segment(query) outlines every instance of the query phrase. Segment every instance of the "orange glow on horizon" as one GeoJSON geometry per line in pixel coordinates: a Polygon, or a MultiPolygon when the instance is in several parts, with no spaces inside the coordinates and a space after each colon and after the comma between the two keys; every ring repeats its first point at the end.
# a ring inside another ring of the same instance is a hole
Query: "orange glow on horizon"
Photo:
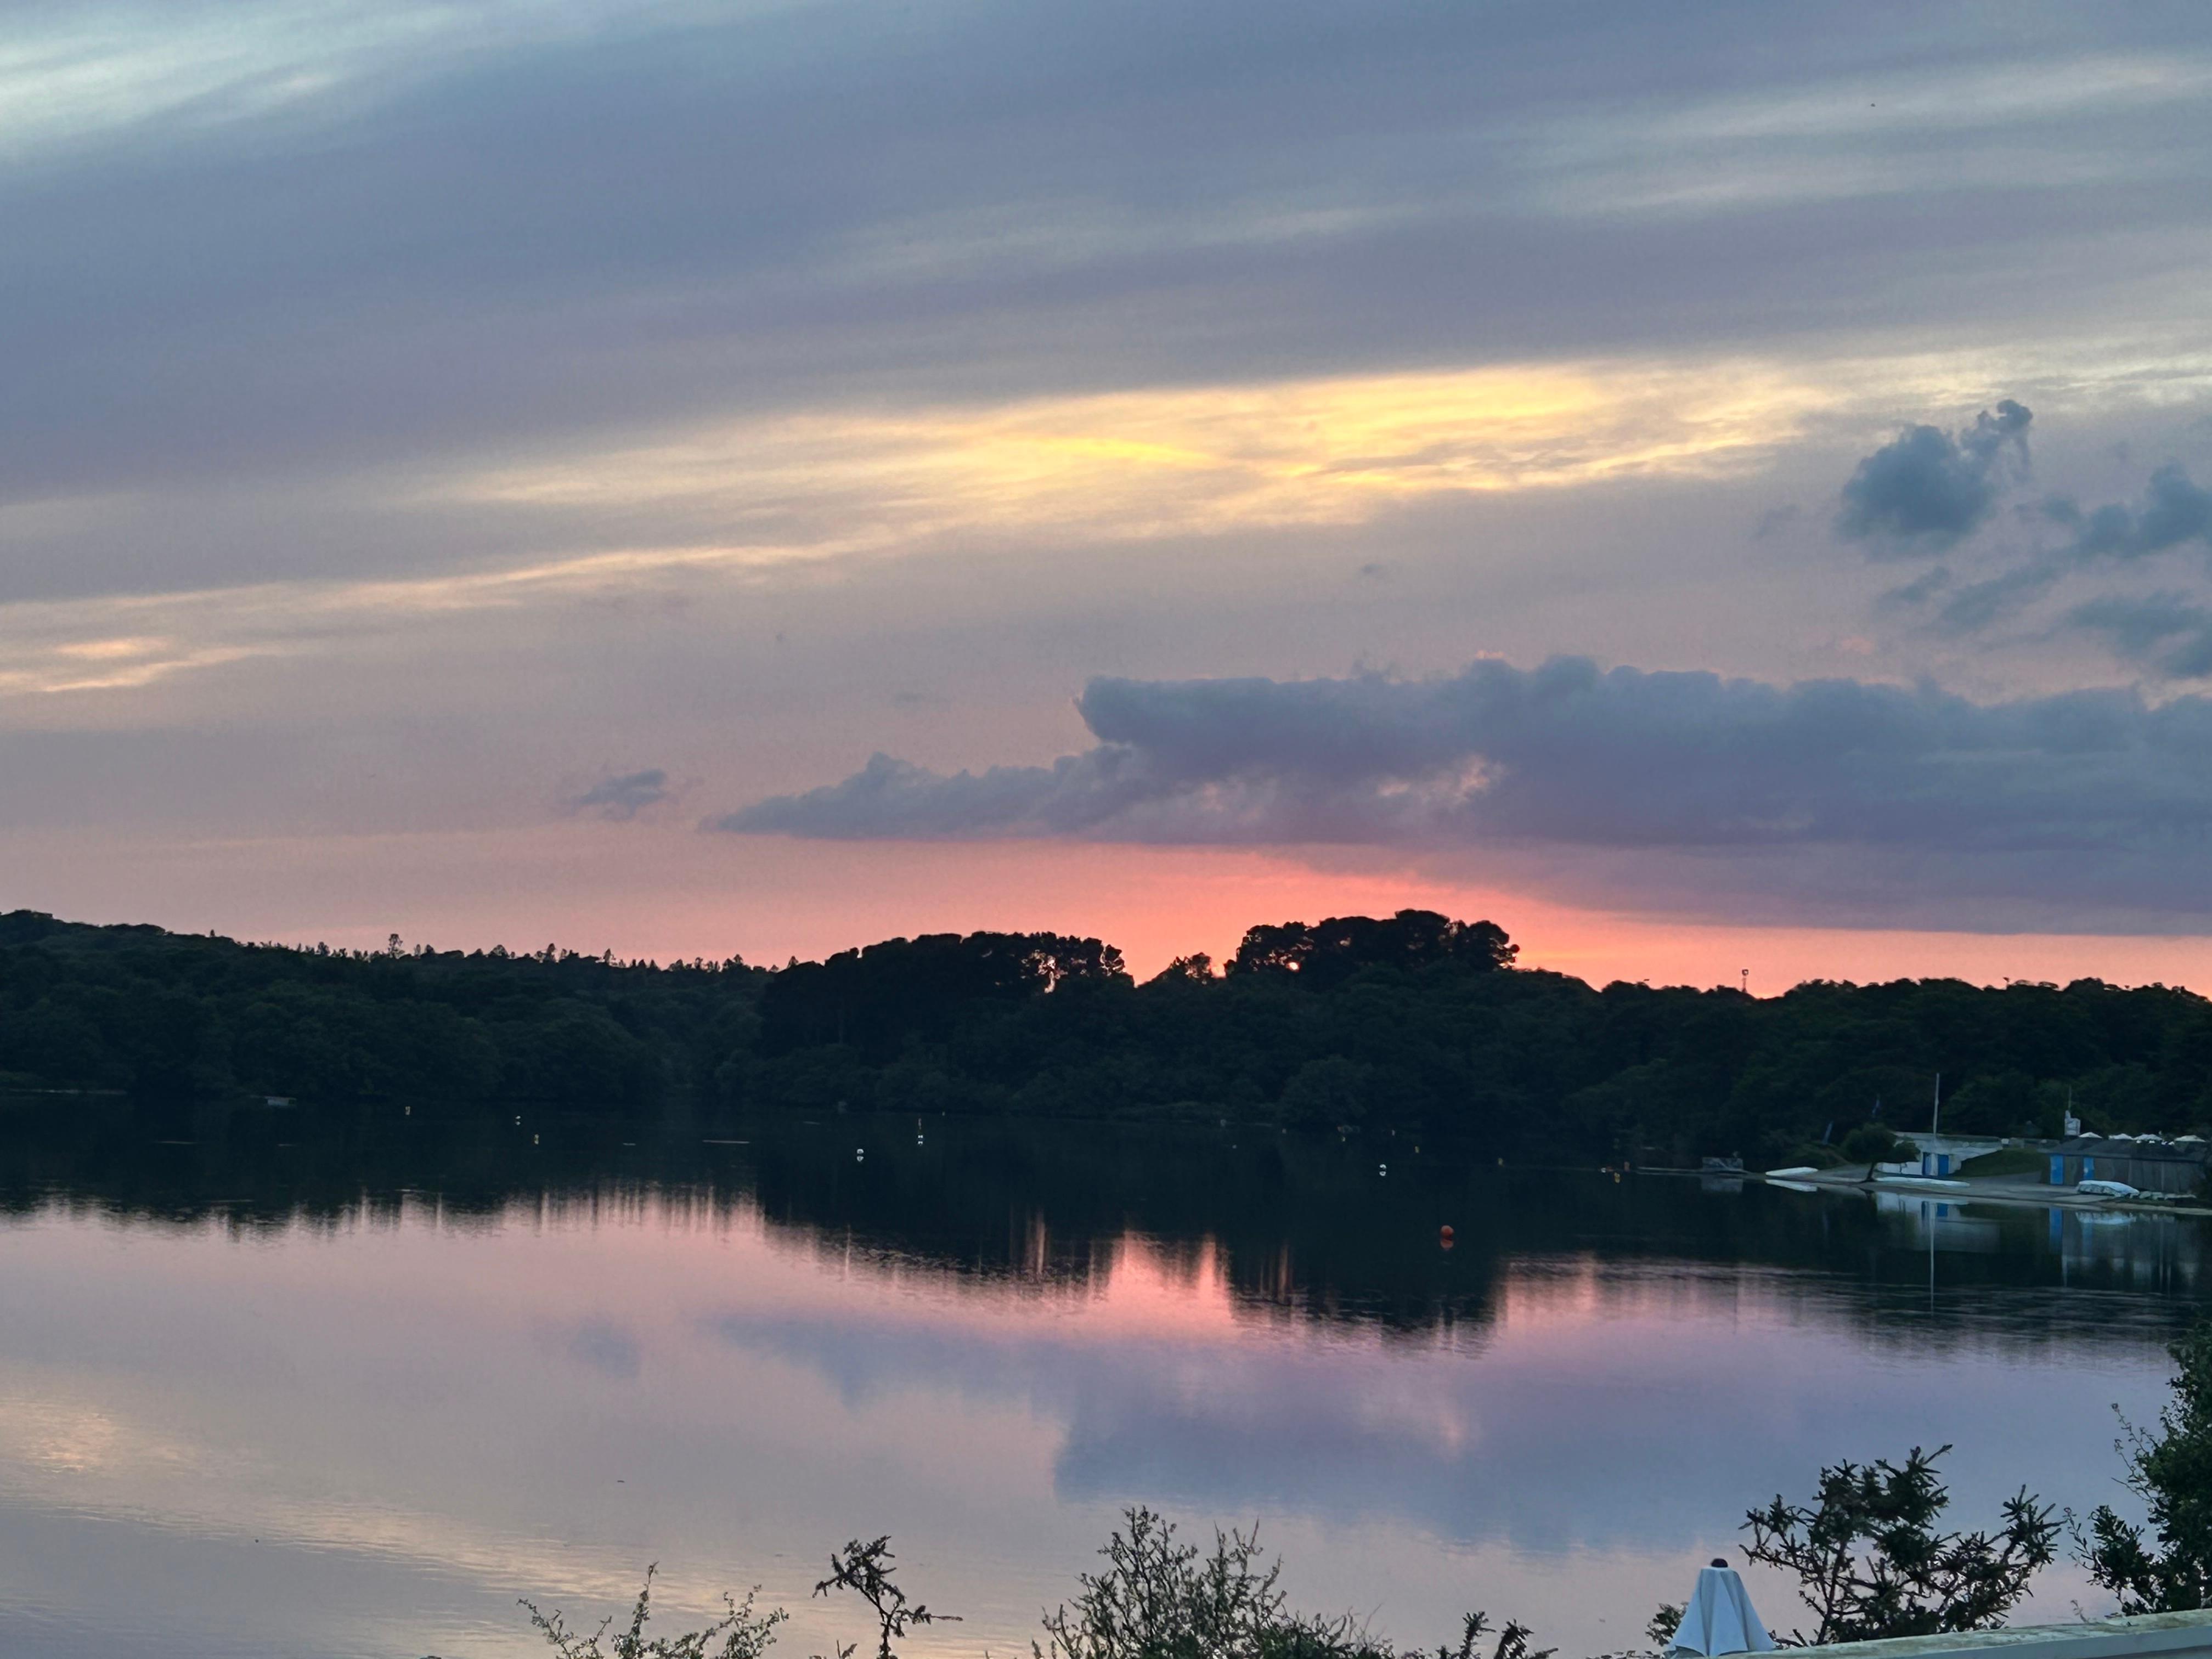
{"type": "Polygon", "coordinates": [[[522,830],[431,835],[288,837],[182,843],[116,842],[89,863],[82,836],[15,836],[7,842],[17,903],[82,921],[143,922],[247,939],[375,948],[392,932],[443,948],[564,946],[663,960],[738,954],[764,965],[818,957],[896,935],[1033,929],[1100,937],[1119,946],[1139,980],[1194,951],[1224,959],[1252,924],[1419,908],[1498,921],[1521,946],[1521,965],[1568,973],[1600,986],[1614,980],[1734,988],[1747,967],[1753,995],[1772,995],[1807,980],[1956,976],[1980,983],[2098,977],[2119,984],[2167,983],[2212,993],[2212,944],[2203,939],[1731,924],[1582,908],[1537,893],[1449,880],[1403,867],[1321,868],[1287,852],[1055,842],[838,842],[702,834],[689,827],[568,823],[522,830]]]}

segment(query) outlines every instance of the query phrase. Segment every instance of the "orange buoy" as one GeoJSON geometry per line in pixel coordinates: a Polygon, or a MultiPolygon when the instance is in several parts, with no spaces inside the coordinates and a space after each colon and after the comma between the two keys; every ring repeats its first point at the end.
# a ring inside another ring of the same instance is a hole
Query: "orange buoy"
{"type": "Polygon", "coordinates": [[[1449,1224],[1444,1224],[1439,1230],[1439,1242],[1442,1248],[1448,1250],[1453,1248],[1455,1242],[1455,1230],[1449,1224]]]}

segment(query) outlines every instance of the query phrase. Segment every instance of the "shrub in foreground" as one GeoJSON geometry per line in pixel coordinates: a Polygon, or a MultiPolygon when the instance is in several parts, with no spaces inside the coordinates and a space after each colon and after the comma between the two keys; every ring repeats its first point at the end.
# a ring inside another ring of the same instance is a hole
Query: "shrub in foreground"
{"type": "Polygon", "coordinates": [[[2173,1398],[2162,1412],[2157,1437],[2124,1422],[2121,1448],[2130,1465],[2124,1481],[2147,1503],[2151,1540],[2104,1504],[2094,1510],[2081,1555],[2094,1583],[2117,1594],[2123,1613],[2194,1610],[2212,1601],[2212,1325],[2198,1325],[2169,1350],[2179,1370],[2172,1379],[2173,1398]]]}
{"type": "MultiPolygon", "coordinates": [[[[1781,1497],[1747,1515],[1746,1556],[1790,1573],[1817,1621],[1812,1633],[1792,1632],[1793,1645],[1986,1629],[2001,1624],[2051,1557],[2062,1527],[2051,1507],[2022,1490],[2006,1503],[1996,1533],[1937,1531],[1950,1498],[1936,1469],[1947,1448],[1913,1451],[1901,1462],[1844,1463],[1821,1469],[1814,1503],[1791,1505],[1781,1497]]],[[[1215,1531],[1211,1552],[1178,1539],[1175,1524],[1138,1505],[1102,1548],[1103,1569],[1079,1574],[1074,1599],[1045,1615],[1030,1659],[1552,1659],[1557,1650],[1531,1650],[1529,1628],[1512,1620],[1494,1629],[1483,1612],[1466,1614],[1456,1642],[1405,1650],[1374,1635],[1351,1613],[1320,1616],[1295,1611],[1279,1584],[1281,1561],[1264,1559],[1256,1531],[1215,1531]]],[[[2097,1511],[2094,1575],[2123,1594],[2123,1611],[2201,1603],[2212,1551],[2212,1327],[2176,1348],[2185,1364],[2164,1440],[2138,1446],[2136,1486],[2150,1496],[2163,1553],[2154,1555],[2106,1509],[2097,1511]]],[[[586,1636],[526,1601],[532,1620],[560,1659],[763,1659],[786,1614],[725,1597],[726,1616],[700,1630],[648,1639],[652,1568],[624,1626],[610,1619],[586,1636]]],[[[830,1576],[814,1586],[817,1597],[850,1592],[866,1604],[876,1623],[874,1659],[899,1659],[896,1649],[917,1626],[957,1620],[912,1600],[898,1583],[887,1536],[831,1553],[830,1576]]],[[[1659,1609],[1645,1632],[1657,1652],[1666,1653],[1684,1610],[1672,1604],[1659,1609]]],[[[833,1659],[855,1659],[860,1644],[839,1642],[833,1659]]]]}

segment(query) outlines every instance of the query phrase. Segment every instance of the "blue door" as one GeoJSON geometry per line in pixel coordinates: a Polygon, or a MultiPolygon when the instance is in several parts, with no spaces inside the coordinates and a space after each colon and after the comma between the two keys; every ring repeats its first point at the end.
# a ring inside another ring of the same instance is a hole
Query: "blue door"
{"type": "Polygon", "coordinates": [[[2063,1185],[2064,1160],[2063,1155],[2052,1155],[2050,1158],[2049,1182],[2054,1185],[2063,1185]]]}
{"type": "Polygon", "coordinates": [[[1939,1176],[1948,1177],[1951,1172],[1951,1154],[1941,1153],[1936,1156],[1936,1172],[1939,1176]]]}

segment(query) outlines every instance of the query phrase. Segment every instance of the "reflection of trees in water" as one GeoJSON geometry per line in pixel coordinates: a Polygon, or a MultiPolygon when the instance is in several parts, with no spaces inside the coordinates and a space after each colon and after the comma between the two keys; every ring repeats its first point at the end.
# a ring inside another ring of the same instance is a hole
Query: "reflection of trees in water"
{"type": "Polygon", "coordinates": [[[1674,1177],[1486,1167],[1385,1136],[1312,1139],[1267,1130],[989,1120],[844,1118],[738,1124],[376,1109],[164,1108],[89,1100],[64,1121],[47,1103],[0,1122],[0,1210],[20,1215],[50,1207],[134,1223],[325,1228],[420,1217],[448,1226],[489,1226],[525,1216],[584,1226],[673,1211],[715,1225],[759,1220],[785,1246],[884,1270],[922,1271],[994,1291],[1103,1291],[1137,1237],[1146,1271],[1187,1291],[1219,1282],[1244,1316],[1352,1324],[1407,1334],[1480,1334],[1516,1305],[1533,1312],[1565,1299],[1649,1309],[1728,1300],[1759,1315],[1856,1323],[1879,1342],[1913,1346],[2164,1340],[2208,1288],[2201,1221],[1783,1192],[1755,1184],[1725,1192],[1674,1177]]]}

